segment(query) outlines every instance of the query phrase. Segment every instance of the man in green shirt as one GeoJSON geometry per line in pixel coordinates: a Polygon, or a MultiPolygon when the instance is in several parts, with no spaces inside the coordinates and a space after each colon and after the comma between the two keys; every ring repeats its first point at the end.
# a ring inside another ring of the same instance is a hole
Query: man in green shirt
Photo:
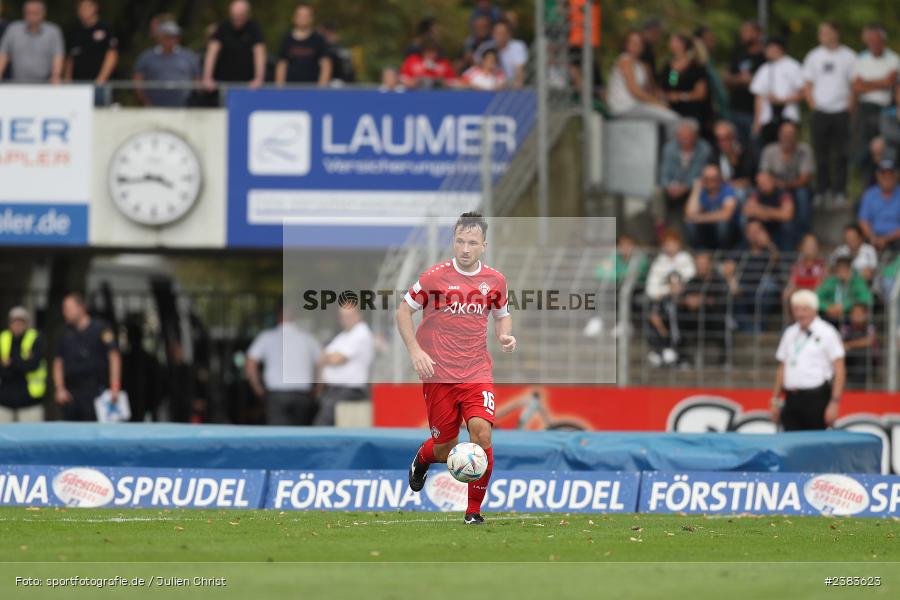
{"type": "Polygon", "coordinates": [[[857,304],[871,306],[873,298],[867,284],[863,278],[853,270],[851,260],[847,257],[841,257],[835,261],[832,275],[825,279],[818,288],[817,293],[823,318],[834,324],[839,324],[843,322],[853,306],[857,304]]]}

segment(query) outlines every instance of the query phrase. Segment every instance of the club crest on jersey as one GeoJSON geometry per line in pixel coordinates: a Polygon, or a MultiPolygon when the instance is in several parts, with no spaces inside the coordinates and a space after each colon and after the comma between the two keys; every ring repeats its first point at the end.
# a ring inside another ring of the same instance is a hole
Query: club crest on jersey
{"type": "Polygon", "coordinates": [[[434,439],[438,439],[440,435],[440,430],[435,427],[431,427],[431,434],[434,439]]]}
{"type": "Polygon", "coordinates": [[[490,287],[486,282],[481,282],[478,287],[478,288],[482,295],[487,295],[491,288],[490,287]]]}

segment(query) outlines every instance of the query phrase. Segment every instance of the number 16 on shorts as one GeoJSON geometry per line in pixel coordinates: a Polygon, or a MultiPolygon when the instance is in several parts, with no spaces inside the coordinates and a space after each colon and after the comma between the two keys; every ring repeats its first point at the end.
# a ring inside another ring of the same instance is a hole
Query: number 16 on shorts
{"type": "Polygon", "coordinates": [[[494,393],[486,390],[482,391],[483,401],[483,406],[488,414],[494,417],[495,406],[494,397],[494,393]]]}

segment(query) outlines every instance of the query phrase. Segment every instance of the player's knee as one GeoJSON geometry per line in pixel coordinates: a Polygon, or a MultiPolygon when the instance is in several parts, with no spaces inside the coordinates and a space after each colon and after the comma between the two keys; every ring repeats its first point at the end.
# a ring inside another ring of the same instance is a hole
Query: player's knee
{"type": "Polygon", "coordinates": [[[474,419],[469,428],[470,435],[472,442],[473,442],[484,448],[489,448],[491,445],[491,437],[492,429],[490,425],[487,421],[482,420],[474,421],[474,419]]]}

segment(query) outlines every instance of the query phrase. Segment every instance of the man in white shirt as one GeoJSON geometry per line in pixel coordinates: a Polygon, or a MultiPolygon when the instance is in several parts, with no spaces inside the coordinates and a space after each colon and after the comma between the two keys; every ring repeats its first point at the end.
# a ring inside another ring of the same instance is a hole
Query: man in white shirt
{"type": "Polygon", "coordinates": [[[872,179],[876,163],[869,159],[869,142],[879,134],[881,114],[891,104],[893,91],[900,69],[900,57],[886,46],[886,32],[879,24],[869,24],[863,29],[862,38],[867,49],[860,53],[855,65],[852,83],[852,90],[856,100],[856,105],[854,129],[855,133],[853,159],[860,168],[862,182],[866,184],[872,179]]]}
{"type": "Polygon", "coordinates": [[[283,306],[278,312],[278,325],[257,335],[247,352],[245,373],[255,395],[265,402],[267,425],[311,425],[316,414],[317,404],[313,392],[316,364],[321,354],[321,344],[311,335],[287,317],[283,306]],[[260,362],[263,367],[262,380],[259,372],[260,362]]]}
{"type": "Polygon", "coordinates": [[[833,326],[817,316],[818,306],[818,296],[811,290],[798,290],[791,297],[791,308],[795,323],[785,330],[776,353],[777,360],[781,363],[777,370],[771,403],[771,418],[776,424],[781,423],[784,431],[825,429],[833,425],[838,416],[840,402],[846,378],[844,359],[845,353],[841,336],[833,326]],[[782,391],[785,397],[781,399],[782,391]]]}
{"type": "Polygon", "coordinates": [[[313,423],[318,426],[333,426],[335,422],[335,407],[338,401],[361,400],[369,396],[368,386],[371,366],[374,359],[374,338],[370,328],[364,321],[360,311],[355,303],[345,303],[338,310],[338,319],[342,330],[326,347],[318,363],[321,370],[321,381],[323,386],[319,411],[313,423]]]}
{"type": "Polygon", "coordinates": [[[505,74],[507,84],[515,88],[521,88],[524,83],[524,69],[528,59],[528,49],[524,42],[512,38],[512,27],[509,21],[502,18],[493,25],[492,39],[483,43],[475,53],[479,61],[484,51],[493,47],[498,53],[500,66],[505,74]]]}
{"type": "Polygon", "coordinates": [[[841,207],[846,204],[847,173],[850,137],[850,113],[853,99],[851,85],[857,55],[850,48],[841,44],[838,26],[830,21],[819,24],[818,33],[820,45],[808,53],[803,64],[806,101],[813,112],[811,117],[812,145],[818,167],[816,171],[816,194],[812,204],[819,205],[829,201],[835,206],[841,207]]]}
{"type": "Polygon", "coordinates": [[[803,97],[803,72],[800,63],[786,54],[785,43],[782,39],[772,38],[767,42],[766,49],[767,62],[757,70],[751,82],[750,90],[754,97],[754,110],[753,133],[761,137],[760,148],[776,140],[779,125],[787,119],[798,123],[801,117],[798,103],[803,97]]]}

